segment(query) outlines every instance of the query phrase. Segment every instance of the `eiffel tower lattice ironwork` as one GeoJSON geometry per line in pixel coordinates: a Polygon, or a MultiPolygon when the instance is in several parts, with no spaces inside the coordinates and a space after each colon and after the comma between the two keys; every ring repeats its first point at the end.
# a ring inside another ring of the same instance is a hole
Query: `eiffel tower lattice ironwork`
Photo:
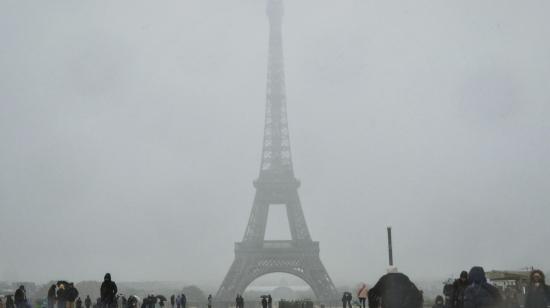
{"type": "Polygon", "coordinates": [[[266,274],[278,272],[286,273],[300,277],[311,287],[319,301],[333,301],[337,295],[335,287],[319,257],[319,243],[312,240],[305,220],[298,193],[299,182],[294,176],[287,119],[285,82],[282,43],[282,19],[283,13],[282,0],[267,0],[267,13],[270,23],[266,108],[263,147],[259,177],[254,183],[256,190],[252,210],[243,240],[235,244],[235,259],[215,297],[218,302],[230,302],[238,294],[242,294],[248,285],[257,278],[266,274]],[[265,236],[269,207],[274,204],[285,204],[291,236],[291,240],[275,241],[265,240],[265,236]]]}

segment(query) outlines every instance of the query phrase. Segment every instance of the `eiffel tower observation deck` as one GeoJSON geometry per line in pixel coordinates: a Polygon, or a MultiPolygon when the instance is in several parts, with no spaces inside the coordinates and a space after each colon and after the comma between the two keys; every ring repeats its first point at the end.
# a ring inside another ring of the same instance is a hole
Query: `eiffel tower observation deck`
{"type": "Polygon", "coordinates": [[[248,224],[242,241],[235,244],[235,258],[215,297],[218,303],[233,303],[237,294],[242,294],[248,285],[261,276],[271,273],[286,273],[299,277],[309,285],[320,302],[334,302],[338,298],[336,289],[320,259],[319,243],[312,240],[305,219],[298,193],[300,182],[295,178],[292,160],[286,103],[285,74],[283,57],[282,34],[283,4],[281,0],[267,0],[267,14],[270,26],[265,121],[263,143],[259,177],[254,183],[256,192],[248,224]],[[269,206],[275,204],[285,204],[291,236],[291,240],[271,241],[265,240],[265,236],[269,206]]]}

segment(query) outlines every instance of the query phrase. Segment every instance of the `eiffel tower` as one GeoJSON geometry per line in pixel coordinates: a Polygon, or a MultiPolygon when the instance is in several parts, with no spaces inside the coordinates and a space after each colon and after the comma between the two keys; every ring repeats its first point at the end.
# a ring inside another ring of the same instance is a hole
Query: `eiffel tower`
{"type": "Polygon", "coordinates": [[[252,210],[243,240],[235,244],[235,258],[215,297],[218,302],[232,302],[237,294],[242,294],[248,285],[257,278],[266,274],[280,272],[294,275],[305,281],[312,289],[319,301],[334,301],[337,297],[335,287],[319,257],[319,242],[312,241],[303,213],[298,193],[300,183],[294,176],[287,119],[285,83],[282,42],[282,21],[283,11],[282,0],[267,0],[267,13],[270,23],[266,108],[263,147],[259,177],[254,183],[256,190],[252,210]],[[265,235],[269,206],[275,204],[285,204],[290,228],[291,240],[265,240],[265,235]]]}

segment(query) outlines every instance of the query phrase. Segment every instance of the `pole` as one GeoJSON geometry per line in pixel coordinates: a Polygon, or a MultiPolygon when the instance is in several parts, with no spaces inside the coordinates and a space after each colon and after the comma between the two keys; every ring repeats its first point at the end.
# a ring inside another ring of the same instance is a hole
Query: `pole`
{"type": "Polygon", "coordinates": [[[389,259],[389,266],[393,266],[393,260],[392,245],[392,241],[391,226],[389,226],[387,227],[388,241],[389,259]]]}

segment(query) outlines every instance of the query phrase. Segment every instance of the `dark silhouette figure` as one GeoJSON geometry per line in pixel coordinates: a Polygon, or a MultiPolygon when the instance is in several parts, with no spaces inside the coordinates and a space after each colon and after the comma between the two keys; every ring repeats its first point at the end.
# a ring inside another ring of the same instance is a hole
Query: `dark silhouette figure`
{"type": "Polygon", "coordinates": [[[530,275],[530,281],[526,291],[525,302],[525,308],[546,308],[550,303],[550,288],[546,285],[545,281],[545,277],[542,271],[538,270],[533,270],[530,275]]]}
{"type": "Polygon", "coordinates": [[[84,304],[86,308],[91,308],[89,307],[93,304],[92,303],[91,299],[89,295],[87,295],[85,300],[84,303],[84,304]]]}
{"type": "Polygon", "coordinates": [[[268,308],[272,308],[272,298],[270,294],[268,294],[267,298],[268,308]]]}
{"type": "Polygon", "coordinates": [[[181,296],[181,308],[186,308],[187,299],[186,298],[185,294],[182,293],[181,296]]]}
{"type": "Polygon", "coordinates": [[[464,306],[464,293],[466,289],[469,284],[468,279],[468,274],[466,271],[462,271],[460,275],[460,278],[454,281],[452,287],[452,308],[463,308],[464,306]]]}
{"type": "Polygon", "coordinates": [[[79,296],[76,302],[76,308],[82,308],[82,301],[80,297],[79,296]]]}
{"type": "Polygon", "coordinates": [[[133,295],[132,295],[128,298],[127,303],[128,308],[138,308],[138,299],[133,295]]]}
{"type": "Polygon", "coordinates": [[[342,300],[343,308],[347,308],[345,307],[351,308],[352,294],[349,292],[344,292],[342,298],[342,300]]]}
{"type": "Polygon", "coordinates": [[[468,275],[470,284],[464,291],[464,308],[483,308],[500,307],[502,304],[502,299],[497,288],[488,283],[483,268],[478,266],[473,266],[468,275]]]}
{"type": "Polygon", "coordinates": [[[422,308],[423,298],[422,294],[414,284],[410,280],[407,276],[401,273],[391,272],[380,278],[376,285],[368,291],[369,308],[377,308],[380,306],[383,308],[422,308]]]}
{"type": "Polygon", "coordinates": [[[48,290],[47,297],[47,304],[48,308],[53,308],[55,304],[56,296],[56,288],[55,284],[52,284],[48,290]]]}
{"type": "Polygon", "coordinates": [[[171,308],[174,308],[175,302],[175,295],[171,295],[170,300],[171,308]]]}
{"type": "Polygon", "coordinates": [[[6,308],[15,308],[15,305],[14,300],[12,296],[13,295],[8,295],[6,298],[6,308]]]}
{"type": "Polygon", "coordinates": [[[237,294],[236,299],[236,308],[243,308],[244,306],[244,301],[243,297],[239,294],[237,294]]]}
{"type": "Polygon", "coordinates": [[[264,296],[262,296],[261,304],[262,308],[267,308],[268,303],[266,297],[264,296]]]}
{"type": "Polygon", "coordinates": [[[435,300],[435,302],[432,308],[444,308],[445,306],[444,302],[444,298],[440,295],[438,295],[435,300]]]}
{"type": "Polygon", "coordinates": [[[111,276],[109,273],[105,273],[104,280],[100,288],[101,304],[104,308],[112,308],[116,307],[116,295],[118,291],[117,287],[115,282],[111,280],[111,276]]]}
{"type": "Polygon", "coordinates": [[[212,308],[212,296],[210,293],[207,299],[208,307],[208,308],[212,308]]]}
{"type": "Polygon", "coordinates": [[[57,284],[57,293],[56,297],[57,301],[57,308],[66,308],[66,300],[67,296],[66,287],[66,283],[62,281],[58,281],[57,284]]]}
{"type": "Polygon", "coordinates": [[[74,308],[75,306],[75,301],[77,300],[79,293],[73,283],[68,283],[66,289],[66,299],[69,308],[74,308]]]}
{"type": "Polygon", "coordinates": [[[14,295],[14,302],[16,307],[19,308],[25,308],[26,306],[26,293],[25,289],[23,285],[21,285],[16,291],[14,295]]]}

